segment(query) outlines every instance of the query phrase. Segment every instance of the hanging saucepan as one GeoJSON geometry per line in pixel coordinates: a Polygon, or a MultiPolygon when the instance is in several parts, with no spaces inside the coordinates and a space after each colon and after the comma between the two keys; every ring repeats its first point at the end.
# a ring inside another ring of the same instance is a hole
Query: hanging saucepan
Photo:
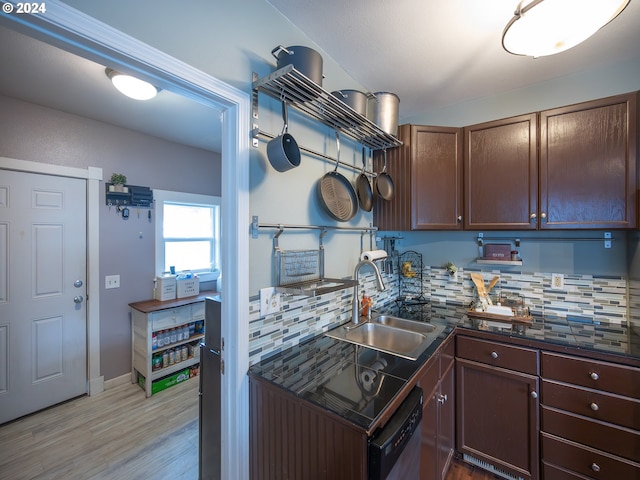
{"type": "Polygon", "coordinates": [[[394,184],[392,178],[386,172],[387,166],[387,162],[386,149],[383,150],[384,160],[384,164],[383,168],[381,172],[377,174],[375,181],[375,186],[377,194],[383,199],[388,201],[393,199],[394,195],[394,184]]]}
{"type": "Polygon", "coordinates": [[[288,127],[288,118],[286,101],[282,100],[282,113],[284,125],[281,134],[268,142],[267,149],[267,156],[273,168],[280,172],[284,172],[300,165],[301,160],[301,156],[299,147],[293,136],[287,133],[288,127]]]}
{"type": "Polygon", "coordinates": [[[328,214],[335,220],[345,222],[350,220],[356,215],[358,207],[358,202],[355,190],[347,178],[337,172],[340,160],[340,145],[339,132],[336,130],[337,156],[336,166],[334,170],[327,173],[320,179],[317,185],[317,192],[320,203],[328,214]]]}
{"type": "Polygon", "coordinates": [[[372,200],[372,190],[371,185],[365,171],[366,166],[365,147],[362,147],[362,170],[356,181],[357,194],[360,208],[368,212],[372,210],[373,201],[372,200]]]}

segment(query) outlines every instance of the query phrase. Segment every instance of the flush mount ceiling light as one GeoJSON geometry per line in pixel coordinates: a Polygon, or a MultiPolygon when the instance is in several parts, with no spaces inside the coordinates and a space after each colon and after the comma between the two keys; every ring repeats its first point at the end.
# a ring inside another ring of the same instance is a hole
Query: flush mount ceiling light
{"type": "Polygon", "coordinates": [[[533,0],[527,3],[523,1],[519,3],[514,16],[507,25],[503,33],[502,43],[505,50],[513,54],[537,57],[555,54],[571,48],[587,39],[612,20],[627,6],[630,0],[533,0]]]}
{"type": "Polygon", "coordinates": [[[125,95],[133,99],[140,100],[148,100],[156,96],[159,90],[158,88],[147,82],[125,74],[116,71],[110,68],[106,68],[105,71],[106,75],[110,78],[115,88],[125,95]]]}

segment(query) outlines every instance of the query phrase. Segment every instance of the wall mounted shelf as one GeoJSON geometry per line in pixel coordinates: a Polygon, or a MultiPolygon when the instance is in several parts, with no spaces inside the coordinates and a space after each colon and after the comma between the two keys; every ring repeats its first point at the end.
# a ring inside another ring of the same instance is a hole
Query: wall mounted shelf
{"type": "Polygon", "coordinates": [[[120,192],[115,191],[110,188],[114,185],[110,183],[106,183],[105,186],[106,190],[105,201],[108,206],[121,206],[145,208],[153,208],[153,191],[148,187],[129,185],[124,185],[126,191],[120,192]]]}
{"type": "Polygon", "coordinates": [[[258,114],[258,92],[262,92],[281,101],[285,101],[291,106],[315,119],[355,140],[365,146],[375,150],[385,149],[402,145],[401,141],[394,136],[387,133],[368,119],[355,111],[337,98],[304,75],[296,70],[292,65],[288,65],[262,78],[258,78],[257,74],[253,73],[253,102],[252,106],[254,123],[253,130],[253,146],[257,146],[260,131],[257,124],[258,114]]]}

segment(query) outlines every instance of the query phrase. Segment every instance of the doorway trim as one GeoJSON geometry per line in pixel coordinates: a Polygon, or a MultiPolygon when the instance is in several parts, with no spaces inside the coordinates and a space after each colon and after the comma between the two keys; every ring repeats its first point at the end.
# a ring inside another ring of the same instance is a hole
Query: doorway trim
{"type": "MultiPolygon", "coordinates": [[[[47,15],[4,15],[0,18],[14,29],[50,44],[110,67],[141,73],[156,85],[222,111],[222,261],[224,301],[222,305],[222,333],[225,343],[225,372],[222,378],[222,478],[248,479],[249,448],[248,401],[249,394],[247,373],[249,360],[248,313],[249,238],[248,233],[249,203],[250,95],[241,91],[57,0],[47,0],[47,15]]],[[[90,274],[99,276],[97,268],[90,274]]]]}

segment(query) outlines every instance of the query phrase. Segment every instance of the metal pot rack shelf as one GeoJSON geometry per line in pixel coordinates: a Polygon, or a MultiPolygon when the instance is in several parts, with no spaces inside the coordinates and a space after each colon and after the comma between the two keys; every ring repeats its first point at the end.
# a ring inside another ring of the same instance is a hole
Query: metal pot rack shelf
{"type": "Polygon", "coordinates": [[[289,105],[332,128],[337,130],[365,146],[375,150],[401,146],[402,142],[394,136],[387,133],[364,116],[358,113],[327,91],[298,71],[290,64],[262,78],[258,78],[257,74],[253,72],[253,86],[252,113],[254,122],[253,129],[253,146],[257,148],[259,129],[257,124],[258,116],[258,92],[262,92],[281,101],[286,101],[289,105]]]}

